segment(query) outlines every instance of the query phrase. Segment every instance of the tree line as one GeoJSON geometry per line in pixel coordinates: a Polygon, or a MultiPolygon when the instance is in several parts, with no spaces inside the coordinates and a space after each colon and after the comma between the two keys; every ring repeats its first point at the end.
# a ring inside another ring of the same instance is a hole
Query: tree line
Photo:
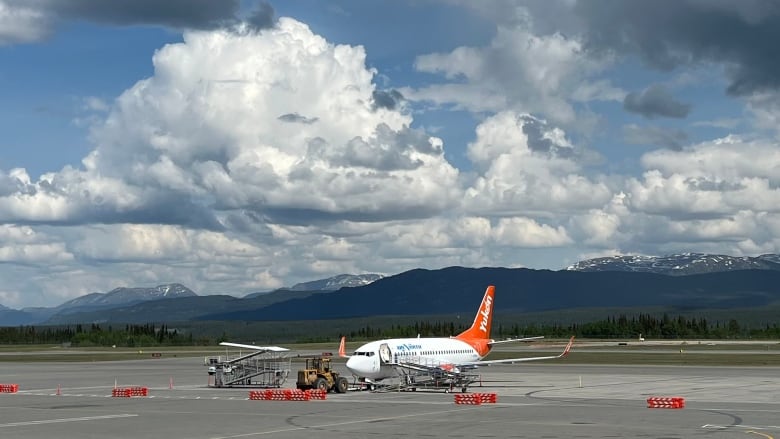
{"type": "Polygon", "coordinates": [[[135,325],[127,325],[115,329],[112,325],[102,326],[98,324],[84,325],[78,324],[74,326],[54,327],[21,326],[17,327],[0,327],[0,343],[5,344],[69,344],[73,346],[120,346],[124,347],[151,346],[190,345],[197,344],[190,334],[186,335],[180,334],[177,329],[169,329],[165,324],[157,326],[153,324],[135,325]]]}
{"type": "MultiPolygon", "coordinates": [[[[759,327],[742,326],[735,318],[725,322],[710,322],[705,318],[678,316],[674,318],[665,313],[660,317],[647,314],[641,314],[629,317],[623,314],[617,316],[611,316],[605,319],[586,323],[558,324],[509,324],[501,323],[493,326],[492,337],[496,339],[540,335],[549,337],[564,338],[574,335],[580,338],[595,338],[626,339],[637,338],[640,334],[644,337],[662,339],[700,338],[705,339],[780,339],[780,327],[776,324],[769,324],[759,327]]],[[[408,337],[453,336],[467,328],[461,323],[447,322],[417,322],[412,325],[393,325],[387,328],[366,326],[349,333],[350,339],[366,339],[408,337]]]]}
{"type": "MultiPolygon", "coordinates": [[[[665,339],[699,338],[704,339],[780,339],[780,325],[768,324],[758,327],[741,324],[735,319],[711,322],[704,318],[678,316],[641,314],[630,316],[622,314],[604,319],[585,323],[557,324],[523,324],[500,321],[493,326],[492,337],[498,339],[528,336],[540,336],[564,338],[574,335],[579,338],[624,339],[637,338],[640,334],[646,338],[665,339]]],[[[83,325],[79,324],[74,326],[40,327],[32,326],[0,327],[0,344],[68,344],[72,346],[105,346],[138,347],[143,346],[212,345],[232,338],[230,333],[223,330],[220,335],[202,335],[194,337],[192,332],[155,324],[114,326],[97,324],[83,325]]],[[[347,333],[328,333],[327,329],[320,329],[317,337],[307,334],[305,324],[298,332],[290,330],[286,340],[279,339],[279,334],[256,334],[258,339],[272,335],[279,341],[290,342],[330,342],[345,334],[352,340],[368,340],[386,338],[452,336],[464,331],[466,327],[461,321],[418,321],[410,324],[368,325],[357,327],[347,333]]]]}

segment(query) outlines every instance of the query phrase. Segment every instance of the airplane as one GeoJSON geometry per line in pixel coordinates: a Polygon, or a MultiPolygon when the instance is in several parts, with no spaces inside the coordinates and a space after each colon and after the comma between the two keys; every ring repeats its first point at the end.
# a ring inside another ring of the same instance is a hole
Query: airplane
{"type": "Polygon", "coordinates": [[[347,358],[346,366],[353,374],[364,381],[375,382],[399,376],[397,367],[407,371],[456,374],[482,366],[496,364],[535,361],[561,358],[569,353],[574,340],[573,335],[560,355],[492,360],[483,360],[495,345],[503,343],[536,340],[544,337],[532,337],[493,341],[490,337],[492,322],[495,287],[491,285],[487,288],[471,327],[453,337],[435,337],[386,339],[369,342],[357,348],[352,355],[347,355],[345,349],[345,337],[340,338],[339,357],[347,358]]]}

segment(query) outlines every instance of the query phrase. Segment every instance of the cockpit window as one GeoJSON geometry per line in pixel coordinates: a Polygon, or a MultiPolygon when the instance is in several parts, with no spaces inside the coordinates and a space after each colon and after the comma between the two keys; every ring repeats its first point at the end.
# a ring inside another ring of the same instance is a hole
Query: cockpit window
{"type": "Polygon", "coordinates": [[[375,355],[375,352],[367,352],[355,351],[353,355],[356,356],[366,356],[370,357],[375,355]]]}

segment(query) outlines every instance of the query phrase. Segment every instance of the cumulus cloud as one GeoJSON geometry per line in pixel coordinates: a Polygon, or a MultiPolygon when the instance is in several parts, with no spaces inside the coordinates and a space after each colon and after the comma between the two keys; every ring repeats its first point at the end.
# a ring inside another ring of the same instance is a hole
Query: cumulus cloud
{"type": "Polygon", "coordinates": [[[651,119],[658,117],[683,118],[687,117],[691,109],[691,105],[680,102],[674,99],[663,85],[658,84],[654,84],[640,92],[632,92],[627,94],[623,102],[624,109],[630,112],[638,114],[651,119]]]}
{"type": "MultiPolygon", "coordinates": [[[[269,9],[248,20],[263,28],[222,26],[238,14],[230,2],[208,5],[220,9],[204,22],[195,11],[180,22],[158,15],[141,19],[145,2],[108,12],[85,1],[40,12],[41,0],[28,3],[29,42],[42,37],[34,32],[80,15],[93,22],[127,24],[141,23],[190,28],[181,42],[160,48],[153,56],[154,75],[137,82],[113,101],[87,97],[93,148],[78,168],[69,167],[32,179],[25,169],[0,170],[0,264],[5,282],[0,297],[7,305],[48,303],[119,286],[181,282],[201,293],[241,294],[347,272],[395,273],[416,267],[562,265],[575,255],[654,254],[691,250],[736,254],[773,252],[780,248],[780,159],[776,141],[754,134],[748,139],[734,136],[691,145],[684,131],[625,125],[625,141],[665,147],[641,155],[642,175],[609,174],[597,167],[599,141],[570,136],[593,100],[608,100],[618,110],[620,102],[649,117],[686,117],[691,109],[657,85],[630,95],[600,76],[615,54],[638,53],[635,39],[610,46],[594,37],[581,16],[605,3],[501,3],[499,8],[468,1],[469,6],[500,18],[496,36],[487,44],[417,57],[416,68],[439,78],[428,86],[381,89],[361,47],[329,43],[300,22],[284,17],[268,27],[269,9]],[[406,99],[483,112],[466,154],[470,171],[462,173],[446,160],[444,141],[415,124],[406,99]],[[573,32],[559,32],[545,15],[554,9],[573,32]]],[[[754,91],[744,98],[750,112],[769,131],[778,126],[775,93],[754,91]]],[[[711,4],[700,7],[739,17],[751,26],[772,21],[754,8],[711,4]]],[[[9,4],[21,23],[22,2],[0,0],[0,24],[8,18],[9,4]]],[[[675,62],[716,62],[703,55],[674,58],[675,62]]],[[[0,25],[0,41],[24,41],[17,30],[11,40],[0,25]]],[[[726,72],[733,81],[740,70],[732,64],[726,72]]],[[[620,14],[630,13],[616,2],[620,14]]]]}
{"type": "Polygon", "coordinates": [[[487,119],[477,127],[477,139],[468,146],[468,155],[481,174],[466,192],[465,208],[472,212],[491,211],[507,215],[524,214],[538,214],[549,215],[553,213],[574,212],[602,206],[611,198],[612,191],[605,182],[592,180],[585,176],[578,158],[578,151],[574,150],[561,130],[548,126],[544,121],[525,115],[508,112],[503,112],[487,119]]]}
{"type": "Polygon", "coordinates": [[[541,114],[558,124],[580,123],[569,97],[612,100],[620,98],[624,94],[603,79],[597,80],[590,84],[589,79],[604,68],[604,63],[587,57],[578,41],[558,33],[538,36],[532,33],[526,23],[509,25],[500,24],[490,44],[484,47],[459,47],[448,53],[434,53],[416,57],[415,68],[419,71],[443,75],[447,82],[414,89],[404,89],[404,95],[413,100],[429,101],[441,105],[452,105],[472,111],[488,111],[495,112],[509,110],[541,114]]]}
{"type": "Polygon", "coordinates": [[[553,227],[546,225],[541,225],[531,219],[514,217],[501,219],[496,230],[498,242],[508,245],[523,247],[547,247],[560,246],[572,243],[563,226],[553,227]]]}
{"type": "MultiPolygon", "coordinates": [[[[344,256],[369,257],[364,246],[350,254],[351,242],[329,235],[327,228],[343,222],[374,222],[425,218],[451,208],[462,196],[458,171],[445,160],[443,141],[411,127],[412,117],[396,105],[378,104],[373,71],[366,67],[363,48],[330,44],[293,19],[281,19],[276,27],[259,33],[224,30],[185,33],[183,43],[167,45],[154,54],[154,75],[135,84],[112,103],[102,121],[93,125],[90,137],[96,146],[79,169],[68,167],[33,180],[23,168],[0,172],[0,222],[42,227],[90,225],[82,234],[68,232],[69,247],[28,247],[25,255],[0,251],[0,258],[31,259],[58,251],[82,261],[109,261],[137,274],[151,261],[163,265],[137,279],[190,281],[193,287],[222,285],[222,279],[247,279],[247,283],[229,283],[234,287],[277,287],[291,274],[351,268],[344,256]],[[243,257],[205,262],[230,246],[243,257]],[[205,268],[189,274],[166,264],[172,260],[205,268]],[[286,263],[278,265],[258,250],[260,241],[286,263]],[[344,248],[343,252],[310,252],[314,248],[344,248]]],[[[95,277],[73,275],[73,281],[95,286],[95,277]]],[[[104,111],[102,102],[90,99],[86,105],[104,111]]]]}
{"type": "Polygon", "coordinates": [[[66,248],[64,243],[42,233],[37,232],[32,228],[27,226],[5,225],[0,225],[0,263],[27,264],[56,264],[73,260],[73,255],[66,248]]]}
{"type": "Polygon", "coordinates": [[[454,187],[458,172],[444,160],[441,140],[408,128],[411,116],[386,108],[373,108],[373,72],[366,68],[363,48],[331,45],[301,23],[283,18],[278,27],[259,34],[238,35],[223,31],[185,34],[185,43],[166,46],[154,55],[155,75],[137,84],[121,96],[104,124],[95,127],[92,136],[98,147],[83,161],[88,174],[110,174],[127,185],[150,188],[196,206],[207,205],[222,210],[245,209],[282,219],[298,214],[323,219],[358,217],[377,219],[426,214],[448,206],[458,195],[454,187]],[[419,187],[413,194],[404,189],[410,184],[419,187]]]}
{"type": "Polygon", "coordinates": [[[758,141],[745,141],[738,138],[730,137],[711,142],[707,142],[679,151],[658,150],[642,156],[642,164],[648,169],[640,179],[629,179],[627,186],[632,207],[641,212],[677,218],[728,218],[741,211],[762,212],[776,214],[780,212],[776,203],[780,202],[780,178],[775,171],[780,165],[780,155],[775,144],[758,141]]]}

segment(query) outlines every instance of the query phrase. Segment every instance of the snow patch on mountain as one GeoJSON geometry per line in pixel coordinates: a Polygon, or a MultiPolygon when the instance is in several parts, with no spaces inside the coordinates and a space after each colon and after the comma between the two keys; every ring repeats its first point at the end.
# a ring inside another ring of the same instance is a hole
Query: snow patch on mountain
{"type": "Polygon", "coordinates": [[[597,258],[581,261],[566,268],[566,270],[577,271],[620,271],[653,273],[677,276],[738,270],[780,270],[780,255],[774,254],[763,255],[756,257],[741,257],[696,253],[684,253],[664,256],[629,255],[597,258]]]}
{"type": "Polygon", "coordinates": [[[146,301],[173,298],[198,296],[192,290],[178,283],[166,284],[150,288],[128,288],[124,287],[116,288],[107,293],[92,293],[68,301],[57,307],[58,311],[80,308],[110,307],[135,303],[146,301]]]}

